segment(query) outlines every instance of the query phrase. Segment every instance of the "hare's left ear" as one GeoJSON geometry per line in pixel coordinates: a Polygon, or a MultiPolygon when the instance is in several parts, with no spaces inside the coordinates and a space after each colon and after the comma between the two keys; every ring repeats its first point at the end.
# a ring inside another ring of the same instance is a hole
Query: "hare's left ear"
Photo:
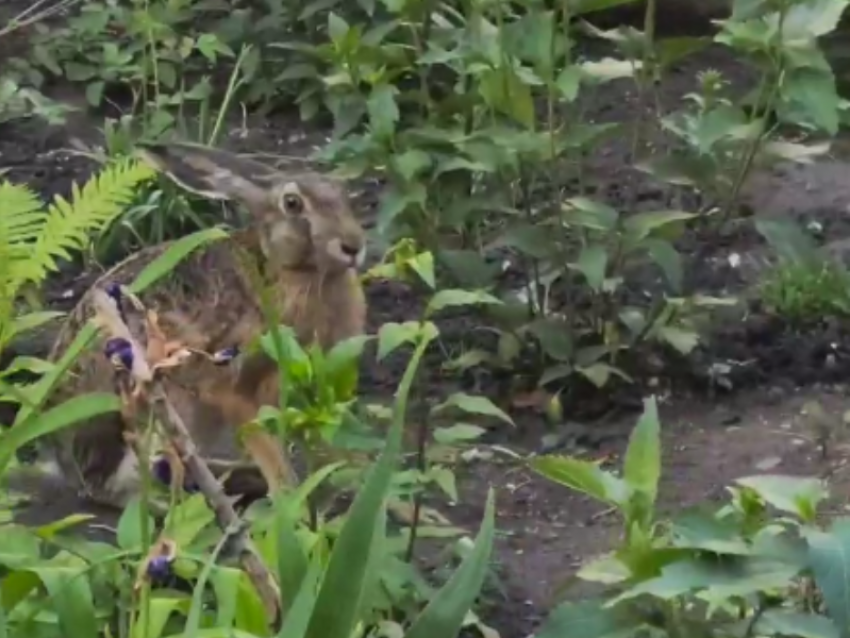
{"type": "Polygon", "coordinates": [[[246,159],[230,152],[192,143],[181,142],[164,144],[152,144],[140,146],[137,155],[143,160],[168,175],[176,183],[188,191],[210,199],[238,200],[255,210],[267,206],[271,188],[280,174],[275,170],[261,163],[246,159]]]}

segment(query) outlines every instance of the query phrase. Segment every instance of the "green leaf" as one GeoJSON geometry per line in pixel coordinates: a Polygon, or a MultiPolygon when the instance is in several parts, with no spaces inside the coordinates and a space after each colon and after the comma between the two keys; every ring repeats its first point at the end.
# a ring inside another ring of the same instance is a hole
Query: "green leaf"
{"type": "Polygon", "coordinates": [[[503,302],[487,292],[480,290],[474,290],[470,291],[459,289],[447,289],[438,291],[431,299],[428,304],[424,313],[426,317],[431,316],[435,313],[447,307],[467,306],[485,304],[499,305],[503,302]]]}
{"type": "Polygon", "coordinates": [[[647,594],[663,600],[670,600],[689,593],[704,591],[714,600],[724,600],[736,596],[742,597],[768,590],[786,588],[799,572],[799,567],[774,560],[755,558],[727,557],[722,561],[718,561],[712,556],[705,556],[677,561],[664,567],[660,576],[643,581],[615,598],[610,604],[616,604],[624,600],[636,598],[647,594]]]}
{"type": "Polygon", "coordinates": [[[458,423],[451,426],[435,429],[433,435],[436,442],[441,444],[448,445],[477,439],[487,431],[485,429],[475,425],[463,423],[458,423]]]}
{"type": "Polygon", "coordinates": [[[773,217],[759,216],[755,222],[756,229],[764,238],[781,259],[793,264],[810,265],[815,266],[823,262],[823,258],[815,240],[794,220],[786,217],[773,217]]]}
{"type": "Polygon", "coordinates": [[[609,232],[613,230],[619,218],[618,211],[609,206],[584,197],[575,197],[565,201],[562,206],[564,221],[568,224],[605,232],[609,232]]]}
{"type": "Polygon", "coordinates": [[[332,11],[328,13],[328,33],[334,43],[338,45],[345,37],[348,33],[350,28],[347,22],[337,14],[332,11]]]}
{"type": "Polygon", "coordinates": [[[571,362],[574,356],[574,343],[571,323],[566,318],[555,316],[539,318],[526,326],[524,330],[535,337],[546,355],[559,362],[571,362]]]}
{"type": "Polygon", "coordinates": [[[511,417],[498,407],[488,398],[483,396],[471,395],[462,392],[458,392],[453,394],[444,402],[436,406],[432,410],[432,414],[437,414],[451,408],[455,408],[467,413],[472,414],[495,417],[511,425],[515,425],[511,417]]]}
{"type": "Polygon", "coordinates": [[[610,608],[604,599],[591,599],[578,602],[563,602],[553,610],[535,634],[535,638],[629,638],[640,635],[645,623],[640,615],[623,606],[610,608]]]}
{"type": "Polygon", "coordinates": [[[364,485],[357,494],[334,546],[315,603],[315,610],[309,621],[306,638],[327,638],[331,636],[350,636],[357,622],[363,599],[373,574],[369,573],[376,547],[376,539],[384,536],[386,517],[385,505],[394,473],[397,469],[401,453],[403,431],[406,420],[407,403],[412,385],[424,351],[436,334],[423,328],[421,332],[423,336],[406,370],[397,392],[392,423],[387,435],[385,447],[377,462],[371,468],[364,485]]]}
{"type": "Polygon", "coordinates": [[[394,133],[396,124],[401,116],[395,100],[399,90],[394,86],[387,83],[373,88],[367,102],[367,109],[372,132],[379,137],[388,137],[394,133]]]}
{"type": "Polygon", "coordinates": [[[483,521],[474,545],[458,569],[449,580],[434,596],[405,633],[405,638],[433,638],[437,636],[450,637],[457,636],[462,628],[465,617],[478,597],[489,569],[489,562],[495,534],[495,507],[493,490],[489,489],[488,493],[483,521]]]}
{"type": "Polygon", "coordinates": [[[567,67],[560,71],[556,80],[556,87],[562,98],[567,102],[573,102],[578,96],[582,76],[581,69],[577,66],[573,65],[567,67]]]}
{"type": "Polygon", "coordinates": [[[644,245],[650,257],[659,267],[673,291],[677,293],[681,290],[683,278],[683,268],[681,256],[671,242],[660,239],[651,238],[644,241],[644,245]]]}
{"type": "Polygon", "coordinates": [[[753,628],[752,634],[767,636],[778,635],[799,638],[841,638],[841,633],[834,622],[828,618],[817,614],[810,614],[778,609],[768,609],[760,615],[753,628]]]}
{"type": "Polygon", "coordinates": [[[653,334],[657,339],[667,343],[683,355],[689,355],[699,343],[700,339],[699,334],[692,330],[687,330],[673,326],[665,325],[661,325],[653,330],[653,334]]]}
{"type": "Polygon", "coordinates": [[[799,68],[788,71],[782,81],[780,94],[781,100],[776,112],[782,121],[800,125],[810,125],[832,136],[837,133],[839,126],[841,99],[837,92],[835,79],[830,69],[799,68]]]}
{"type": "Polygon", "coordinates": [[[195,232],[170,243],[165,251],[144,268],[129,287],[131,291],[137,294],[155,283],[172,272],[175,267],[195,250],[201,246],[209,242],[227,238],[228,234],[222,228],[214,227],[195,232]]]}
{"type": "Polygon", "coordinates": [[[141,638],[160,638],[166,629],[168,621],[174,612],[179,611],[186,612],[188,607],[186,600],[178,597],[162,597],[154,594],[149,601],[149,607],[147,615],[147,632],[144,634],[140,633],[141,638]]]}
{"type": "Polygon", "coordinates": [[[653,503],[657,495],[657,488],[661,470],[661,462],[660,423],[655,396],[653,396],[644,400],[644,410],[636,426],[631,434],[624,461],[624,479],[632,489],[642,491],[648,495],[653,503]]]}
{"type": "Polygon", "coordinates": [[[426,251],[416,255],[405,262],[419,277],[425,284],[429,286],[433,291],[436,287],[433,252],[426,251]]]}
{"type": "Polygon", "coordinates": [[[592,244],[584,247],[580,254],[576,265],[579,270],[585,277],[588,284],[594,291],[599,292],[605,280],[608,262],[608,255],[605,247],[600,244],[592,244]]]}
{"type": "Polygon", "coordinates": [[[697,214],[681,211],[652,211],[648,212],[642,212],[633,214],[624,220],[624,227],[629,236],[630,240],[636,243],[641,241],[654,232],[665,226],[689,220],[695,218],[697,214]]]}
{"type": "Polygon", "coordinates": [[[850,624],[850,519],[843,517],[833,522],[828,532],[810,528],[803,532],[809,546],[808,562],[827,607],[829,616],[839,628],[847,628],[850,624]]]}
{"type": "Polygon", "coordinates": [[[421,327],[419,323],[415,321],[410,321],[402,323],[389,322],[382,325],[379,331],[378,338],[378,345],[377,360],[381,361],[397,349],[402,345],[408,343],[415,343],[421,332],[421,327]]]}
{"type": "Polygon", "coordinates": [[[600,468],[597,463],[563,456],[547,455],[531,460],[530,465],[533,470],[550,480],[587,495],[597,500],[616,506],[625,504],[629,496],[629,488],[625,482],[600,468]]]}
{"type": "Polygon", "coordinates": [[[310,567],[306,573],[301,586],[286,616],[277,638],[305,638],[307,632],[315,613],[318,590],[317,586],[322,572],[321,555],[317,552],[313,557],[310,567]]]}
{"type": "Polygon", "coordinates": [[[308,557],[296,533],[296,527],[297,519],[289,512],[287,507],[279,505],[277,509],[275,531],[277,538],[278,579],[281,591],[282,607],[285,612],[298,604],[297,596],[303,589],[310,565],[308,557]]]}
{"type": "MultiPolygon", "coordinates": [[[[120,548],[126,550],[141,548],[143,539],[142,532],[142,518],[141,497],[135,496],[124,509],[117,525],[117,541],[120,548]]],[[[155,520],[148,514],[145,521],[145,526],[147,529],[147,539],[153,539],[155,531],[155,520]]]]}
{"type": "Polygon", "coordinates": [[[100,634],[99,624],[96,617],[91,586],[87,577],[88,565],[80,558],[62,552],[49,561],[30,568],[40,579],[51,599],[51,605],[58,617],[61,635],[83,638],[98,638],[100,634]]]}
{"type": "Polygon", "coordinates": [[[736,483],[754,490],[766,502],[780,510],[797,515],[806,520],[813,520],[817,505],[829,495],[821,479],[813,478],[763,474],[754,476],[736,479],[736,483]]]}
{"type": "Polygon", "coordinates": [[[82,424],[93,417],[110,412],[118,412],[121,408],[121,401],[117,395],[110,393],[91,393],[77,396],[36,415],[32,416],[22,423],[16,423],[14,427],[4,430],[0,434],[0,468],[5,468],[13,457],[18,449],[34,440],[73,426],[82,424]]]}

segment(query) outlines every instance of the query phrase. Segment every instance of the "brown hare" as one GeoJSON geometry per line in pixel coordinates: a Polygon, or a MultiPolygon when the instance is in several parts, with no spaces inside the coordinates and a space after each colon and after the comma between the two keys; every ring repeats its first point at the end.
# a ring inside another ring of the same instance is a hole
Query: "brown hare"
{"type": "MultiPolygon", "coordinates": [[[[142,156],[184,188],[205,197],[240,201],[252,215],[248,228],[233,232],[230,237],[198,249],[168,276],[139,296],[144,305],[158,312],[160,325],[169,338],[181,340],[187,347],[212,353],[233,347],[243,348],[267,328],[258,294],[243,257],[247,252],[267,289],[281,323],[292,327],[301,342],[317,341],[324,347],[363,332],[367,305],[357,272],[365,256],[365,233],[351,211],[346,192],[340,183],[313,173],[289,175],[221,150],[186,143],[146,146],[142,156]]],[[[165,374],[163,386],[205,457],[235,455],[237,426],[254,418],[260,405],[277,404],[279,387],[276,366],[268,359],[254,354],[240,365],[217,365],[199,356],[165,374]]],[[[50,468],[80,489],[83,498],[121,508],[141,488],[138,459],[123,437],[120,414],[113,412],[67,430],[46,441],[50,468]]],[[[51,400],[54,404],[72,395],[92,391],[113,391],[113,369],[100,347],[94,347],[77,361],[72,374],[51,400]]],[[[168,245],[157,245],[139,251],[104,274],[93,286],[102,289],[114,282],[126,285],[168,245]]],[[[91,289],[67,318],[52,349],[51,360],[61,354],[92,315],[91,289]]],[[[270,435],[263,444],[278,446],[279,441],[270,435]]]]}

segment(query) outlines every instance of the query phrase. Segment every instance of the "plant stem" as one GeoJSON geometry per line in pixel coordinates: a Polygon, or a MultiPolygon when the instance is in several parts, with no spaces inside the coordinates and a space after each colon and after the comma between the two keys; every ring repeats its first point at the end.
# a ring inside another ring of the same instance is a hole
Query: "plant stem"
{"type": "MultiPolygon", "coordinates": [[[[430,430],[427,418],[422,418],[419,423],[416,432],[416,467],[421,476],[427,472],[427,455],[426,457],[428,436],[430,430]]],[[[420,521],[422,504],[424,496],[424,489],[419,489],[414,497],[414,507],[405,559],[409,563],[413,561],[415,554],[415,547],[418,535],[418,529],[420,521]]]]}

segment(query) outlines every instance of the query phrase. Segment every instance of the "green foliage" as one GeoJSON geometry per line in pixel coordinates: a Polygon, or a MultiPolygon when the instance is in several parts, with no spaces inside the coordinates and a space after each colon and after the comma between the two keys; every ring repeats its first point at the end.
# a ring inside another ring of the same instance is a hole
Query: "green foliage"
{"type": "Polygon", "coordinates": [[[725,636],[806,636],[830,638],[841,636],[847,621],[848,519],[840,517],[823,529],[817,522],[817,506],[828,494],[820,479],[772,475],[761,475],[739,479],[730,489],[731,501],[712,512],[706,506],[675,513],[670,520],[656,520],[653,508],[661,469],[658,415],[654,398],[646,401],[644,413],[631,437],[621,477],[582,460],[565,457],[543,457],[532,462],[533,468],[548,478],[614,506],[622,516],[625,534],[619,546],[611,553],[588,560],[579,570],[578,578],[602,586],[600,595],[592,599],[561,602],[535,636],[546,638],[571,635],[593,638],[636,635],[646,631],[671,636],[700,635],[725,636]]]}
{"type": "Polygon", "coordinates": [[[770,311],[797,325],[805,325],[819,322],[831,317],[846,317],[850,312],[850,273],[841,265],[828,260],[818,268],[805,264],[783,263],[766,275],[760,289],[761,298],[770,311]]]}

